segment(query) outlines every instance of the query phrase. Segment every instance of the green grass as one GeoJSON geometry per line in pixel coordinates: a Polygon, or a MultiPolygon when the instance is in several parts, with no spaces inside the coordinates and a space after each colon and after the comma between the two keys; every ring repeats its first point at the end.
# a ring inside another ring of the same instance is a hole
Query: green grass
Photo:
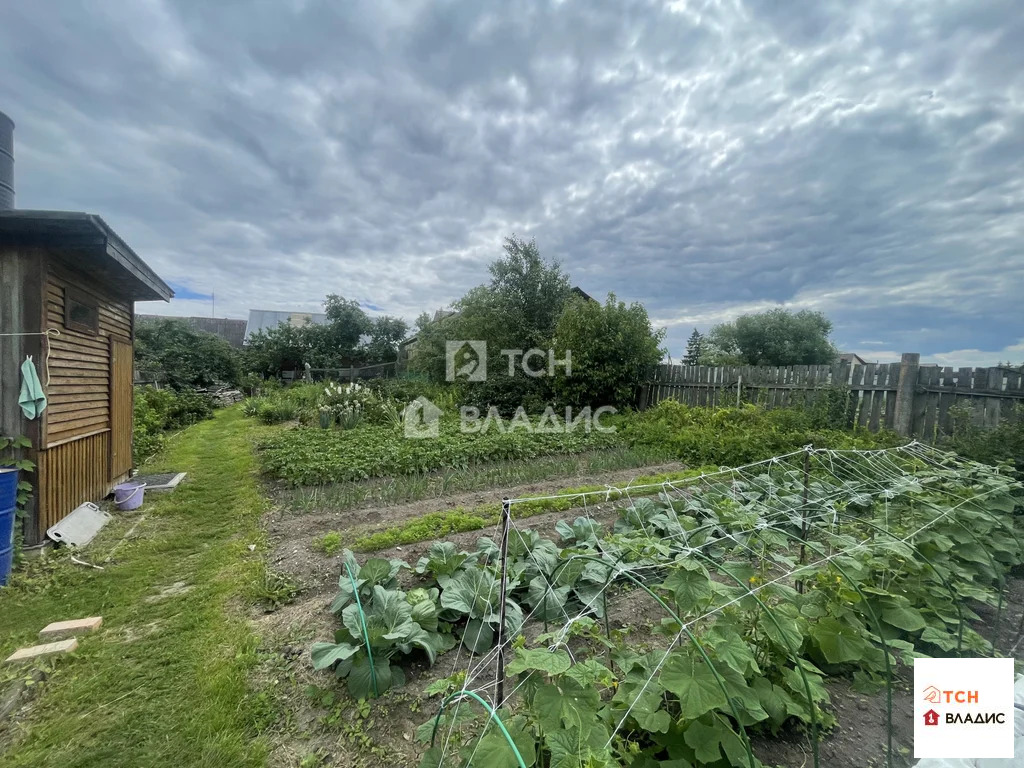
{"type": "MultiPolygon", "coordinates": [[[[395,546],[442,538],[455,533],[480,530],[496,525],[501,517],[501,502],[466,509],[459,507],[449,511],[430,513],[404,521],[399,525],[354,539],[352,548],[360,552],[374,552],[395,546]]],[[[710,466],[690,470],[637,477],[629,483],[606,485],[590,485],[568,488],[516,503],[512,508],[512,518],[525,519],[542,514],[576,508],[583,505],[583,498],[573,494],[590,494],[604,492],[609,500],[621,499],[625,495],[618,490],[634,485],[645,485],[679,481],[718,470],[710,466]]]]}
{"type": "MultiPolygon", "coordinates": [[[[251,429],[235,408],[193,427],[174,440],[154,471],[167,467],[190,473],[188,478],[172,495],[146,497],[145,515],[133,538],[118,545],[114,558],[101,571],[74,565],[64,556],[35,562],[16,575],[10,588],[0,590],[1,654],[32,643],[43,626],[55,620],[102,614],[105,623],[98,634],[83,637],[74,657],[59,660],[39,693],[25,725],[0,734],[1,766],[20,766],[261,766],[268,751],[259,731],[269,718],[269,704],[248,691],[247,674],[256,662],[257,640],[244,616],[241,598],[252,599],[258,586],[268,584],[260,551],[266,545],[257,523],[267,504],[256,481],[251,448],[251,429]],[[154,601],[146,600],[177,581],[192,587],[186,593],[154,601]]],[[[132,521],[116,521],[104,535],[78,556],[99,563],[132,521]]]]}
{"type": "Polygon", "coordinates": [[[439,498],[448,494],[492,488],[519,485],[582,474],[592,474],[636,468],[673,461],[675,457],[666,451],[646,446],[632,447],[618,446],[613,448],[581,454],[547,456],[528,461],[506,461],[473,465],[464,469],[449,469],[427,474],[403,475],[387,478],[375,478],[364,481],[281,489],[276,495],[283,505],[294,513],[312,513],[326,510],[342,511],[373,502],[391,505],[431,498],[439,498]]]}

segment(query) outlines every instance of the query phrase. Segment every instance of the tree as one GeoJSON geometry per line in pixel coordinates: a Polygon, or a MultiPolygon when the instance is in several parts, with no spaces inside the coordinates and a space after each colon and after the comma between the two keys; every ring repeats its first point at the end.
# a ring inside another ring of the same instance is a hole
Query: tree
{"type": "Polygon", "coordinates": [[[324,301],[326,323],[295,326],[286,323],[249,335],[244,354],[245,369],[266,376],[278,376],[282,371],[301,370],[308,363],[312,368],[329,369],[396,361],[399,342],[403,339],[407,331],[407,325],[402,319],[386,316],[370,319],[358,303],[335,294],[329,294],[324,301]]]}
{"type": "Polygon", "coordinates": [[[688,340],[685,354],[682,360],[682,364],[690,366],[699,365],[704,345],[704,336],[695,327],[692,333],[688,340]]]}
{"type": "Polygon", "coordinates": [[[505,239],[503,247],[506,255],[489,266],[492,277],[487,305],[504,322],[505,336],[511,347],[525,350],[543,345],[550,339],[571,291],[569,279],[556,261],[546,262],[542,257],[534,240],[527,242],[514,236],[505,239]]]}
{"type": "Polygon", "coordinates": [[[153,374],[161,382],[177,390],[211,386],[216,383],[236,384],[239,377],[238,353],[227,341],[215,335],[194,329],[186,322],[174,317],[139,321],[135,331],[134,355],[136,367],[141,371],[153,374]]]}
{"type": "MultiPolygon", "coordinates": [[[[336,294],[329,294],[324,301],[324,307],[327,323],[320,328],[327,329],[320,332],[323,337],[317,345],[319,353],[327,358],[327,362],[334,361],[338,365],[342,364],[336,361],[346,360],[350,362],[357,358],[356,350],[362,338],[370,332],[371,322],[356,300],[348,300],[336,294]]],[[[326,364],[320,367],[332,367],[326,364]]]]}
{"type": "Polygon", "coordinates": [[[715,326],[706,337],[706,348],[702,353],[702,363],[716,365],[740,364],[749,365],[774,365],[778,366],[830,364],[839,354],[830,337],[833,325],[822,312],[803,310],[796,313],[780,308],[761,313],[744,315],[731,322],[715,326]]]}
{"type": "MultiPolygon", "coordinates": [[[[457,340],[481,340],[486,342],[488,351],[488,369],[508,380],[508,359],[500,353],[504,349],[526,350],[547,347],[571,291],[569,279],[557,262],[543,260],[536,243],[513,237],[506,238],[503,247],[505,255],[490,265],[491,283],[475,287],[453,305],[453,312],[436,320],[422,314],[416,323],[419,327],[415,351],[410,358],[410,367],[437,381],[444,380],[446,342],[457,340]]],[[[541,379],[530,379],[535,389],[543,385],[541,379]]]]}
{"type": "Polygon", "coordinates": [[[627,407],[633,405],[636,389],[650,368],[661,361],[666,351],[660,347],[666,331],[653,329],[645,308],[639,302],[627,306],[609,292],[605,305],[582,299],[573,299],[566,306],[558,321],[553,342],[557,360],[570,354],[571,370],[560,367],[556,368],[553,389],[560,403],[577,406],[604,406],[627,407]]]}
{"type": "Polygon", "coordinates": [[[368,364],[391,362],[397,360],[399,344],[405,337],[408,331],[408,326],[403,320],[389,316],[383,316],[371,319],[368,331],[369,339],[360,347],[368,364]]]}
{"type": "Polygon", "coordinates": [[[249,335],[242,353],[243,370],[265,376],[277,376],[284,370],[300,370],[310,357],[309,325],[297,327],[282,322],[276,327],[258,331],[249,335]]]}

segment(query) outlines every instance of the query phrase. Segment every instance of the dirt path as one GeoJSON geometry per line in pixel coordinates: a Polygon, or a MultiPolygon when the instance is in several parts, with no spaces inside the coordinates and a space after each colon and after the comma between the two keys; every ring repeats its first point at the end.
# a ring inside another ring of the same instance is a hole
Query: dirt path
{"type": "MultiPolygon", "coordinates": [[[[329,531],[340,531],[346,541],[385,529],[432,512],[474,508],[498,503],[504,497],[515,498],[556,492],[564,488],[588,485],[625,484],[638,477],[680,471],[686,467],[676,462],[611,472],[572,475],[549,481],[469,492],[386,507],[351,509],[331,514],[295,515],[280,507],[273,509],[266,518],[271,542],[270,567],[298,582],[312,595],[335,589],[341,566],[340,555],[328,556],[313,548],[313,541],[329,531]]],[[[612,504],[587,504],[586,508],[539,515],[520,522],[521,526],[533,528],[554,537],[554,524],[560,519],[586,514],[596,517],[602,514],[614,516],[612,504]]],[[[413,564],[431,542],[422,542],[384,551],[378,556],[403,558],[413,564]]],[[[474,548],[478,537],[490,534],[487,530],[448,535],[444,538],[470,549],[474,548]]]]}

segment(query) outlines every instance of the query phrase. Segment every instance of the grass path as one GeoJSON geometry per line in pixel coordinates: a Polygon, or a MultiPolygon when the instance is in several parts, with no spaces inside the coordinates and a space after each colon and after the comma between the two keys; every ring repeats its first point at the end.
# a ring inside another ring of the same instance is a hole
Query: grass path
{"type": "Polygon", "coordinates": [[[270,713],[260,699],[247,693],[246,675],[256,661],[257,641],[244,615],[245,602],[265,579],[261,557],[265,542],[258,522],[266,507],[254,470],[250,429],[236,408],[179,434],[154,470],[170,468],[190,473],[188,479],[171,495],[146,497],[145,517],[130,540],[117,544],[135,518],[114,521],[80,557],[99,563],[116,544],[117,553],[103,571],[84,568],[59,557],[35,563],[7,589],[0,589],[0,654],[33,642],[39,629],[51,621],[101,614],[105,620],[101,632],[84,638],[73,658],[60,660],[34,701],[29,717],[14,727],[0,725],[0,766],[263,766],[268,746],[258,732],[270,713]],[[185,590],[161,598],[160,590],[183,581],[185,590]]]}

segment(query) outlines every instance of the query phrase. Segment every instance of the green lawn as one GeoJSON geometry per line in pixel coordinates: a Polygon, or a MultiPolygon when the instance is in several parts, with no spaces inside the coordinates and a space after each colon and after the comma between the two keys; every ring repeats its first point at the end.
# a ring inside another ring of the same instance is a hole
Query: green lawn
{"type": "Polygon", "coordinates": [[[0,727],[0,766],[252,766],[263,765],[267,747],[258,730],[269,714],[259,698],[247,694],[246,674],[255,663],[257,642],[243,613],[255,593],[254,585],[266,583],[260,554],[265,545],[258,524],[266,503],[257,483],[251,448],[252,427],[234,408],[177,436],[158,465],[190,473],[188,478],[172,495],[146,497],[145,517],[131,540],[117,544],[134,520],[117,520],[79,557],[98,563],[117,545],[114,559],[101,571],[71,564],[65,556],[37,562],[0,593],[0,652],[5,656],[19,646],[33,643],[39,629],[51,621],[102,614],[105,623],[98,634],[84,637],[73,658],[61,659],[37,696],[28,723],[15,728],[0,727]],[[161,589],[181,581],[189,588],[184,593],[150,601],[161,589]]]}

